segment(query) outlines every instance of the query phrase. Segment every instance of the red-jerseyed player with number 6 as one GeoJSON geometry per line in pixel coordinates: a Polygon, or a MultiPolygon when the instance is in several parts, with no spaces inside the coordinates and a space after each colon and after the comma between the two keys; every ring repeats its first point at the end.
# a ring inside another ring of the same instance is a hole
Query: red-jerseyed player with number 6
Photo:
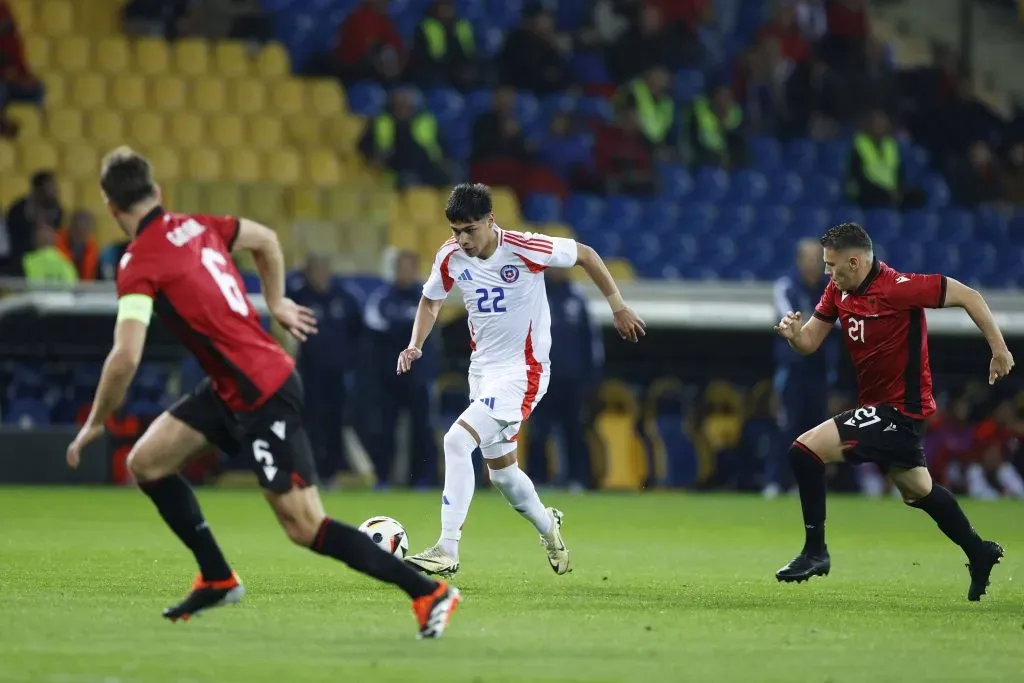
{"type": "Polygon", "coordinates": [[[922,443],[927,418],[935,411],[924,308],[963,307],[984,335],[991,348],[989,384],[1008,374],[1015,363],[983,297],[976,291],[947,276],[900,273],[875,258],[870,237],[860,226],[849,223],[830,228],[821,239],[826,273],[831,279],[811,319],[801,326],[800,313],[788,312],[774,329],[803,355],[815,352],[838,319],[858,377],[858,405],[801,435],[790,448],[790,460],[799,489],[806,535],[803,551],[775,574],[779,581],[800,582],[831,571],[824,533],[826,492],[824,464],[837,462],[876,463],[900,491],[906,504],[929,513],[943,533],[966,552],[970,577],[968,600],[977,601],[985,594],[992,568],[1004,554],[998,542],[984,540],[976,533],[951,492],[932,480],[925,463],[922,443]]]}
{"type": "Polygon", "coordinates": [[[249,461],[284,532],[296,544],[341,561],[359,572],[396,585],[410,595],[422,638],[440,637],[460,599],[458,591],[442,581],[432,581],[381,549],[357,529],[326,517],[317,489],[310,446],[302,423],[303,389],[293,361],[263,329],[231,257],[232,250],[250,250],[259,271],[268,308],[273,318],[300,341],[317,331],[313,313],[284,297],[284,259],[274,231],[247,219],[166,212],[147,160],[124,146],[104,157],[100,184],[112,216],[131,239],[117,270],[118,311],[113,348],[106,359],[91,413],[67,452],[68,465],[77,467],[82,447],[102,433],[106,419],[122,403],[140,362],[153,310],[198,359],[209,378],[155,420],[129,454],[128,465],[143,492],[152,500],[164,521],[193,554],[201,570],[187,598],[162,613],[171,621],[185,620],[204,610],[240,601],[245,589],[228,564],[203,517],[193,491],[178,470],[208,443],[249,461]]]}

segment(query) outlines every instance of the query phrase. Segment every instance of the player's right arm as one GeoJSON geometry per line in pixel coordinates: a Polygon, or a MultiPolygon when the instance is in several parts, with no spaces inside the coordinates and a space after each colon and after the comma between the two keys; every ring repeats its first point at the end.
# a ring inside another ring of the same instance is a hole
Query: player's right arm
{"type": "Polygon", "coordinates": [[[787,311],[774,329],[777,333],[785,339],[794,350],[803,355],[809,355],[817,351],[831,330],[838,316],[838,311],[834,298],[837,290],[834,284],[830,282],[820,300],[811,319],[802,324],[802,314],[798,311],[787,311]]]}
{"type": "Polygon", "coordinates": [[[419,302],[408,347],[399,356],[396,370],[397,374],[403,374],[409,371],[413,362],[422,356],[422,347],[433,328],[444,302],[455,283],[449,272],[449,263],[458,246],[446,243],[437,254],[431,269],[431,273],[423,288],[423,293],[419,302]]]}

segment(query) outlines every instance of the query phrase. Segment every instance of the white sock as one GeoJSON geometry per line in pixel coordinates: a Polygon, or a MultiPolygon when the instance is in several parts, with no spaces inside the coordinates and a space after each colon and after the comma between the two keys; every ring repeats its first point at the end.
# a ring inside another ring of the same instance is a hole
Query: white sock
{"type": "Polygon", "coordinates": [[[972,464],[967,468],[966,477],[968,488],[968,493],[972,498],[984,500],[990,500],[998,498],[998,494],[989,483],[982,467],[978,464],[972,464]]]}
{"type": "Polygon", "coordinates": [[[472,435],[460,425],[454,424],[444,436],[445,473],[441,512],[441,534],[438,544],[450,557],[457,560],[462,527],[468,514],[475,487],[475,477],[471,454],[477,445],[472,435]]]}
{"type": "Polygon", "coordinates": [[[997,472],[997,479],[1004,492],[1016,498],[1024,498],[1024,483],[1018,471],[1009,463],[1003,463],[999,468],[997,472]]]}
{"type": "Polygon", "coordinates": [[[535,526],[539,533],[547,535],[551,530],[552,521],[538,495],[531,479],[519,468],[518,463],[498,470],[489,469],[490,479],[493,484],[503,495],[512,507],[535,526]]]}

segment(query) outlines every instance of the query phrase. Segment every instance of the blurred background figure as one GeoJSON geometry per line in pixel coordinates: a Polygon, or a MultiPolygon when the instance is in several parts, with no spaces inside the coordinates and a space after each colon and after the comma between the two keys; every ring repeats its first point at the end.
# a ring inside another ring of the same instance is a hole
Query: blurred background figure
{"type": "Polygon", "coordinates": [[[547,394],[531,416],[529,425],[528,474],[539,485],[549,482],[552,465],[547,456],[548,440],[556,433],[561,436],[561,459],[557,468],[560,475],[557,483],[575,489],[594,487],[589,448],[585,439],[584,412],[601,379],[604,359],[602,340],[589,315],[587,301],[569,279],[569,270],[554,268],[545,272],[545,283],[551,314],[551,375],[547,394]]]}
{"type": "Polygon", "coordinates": [[[397,455],[396,438],[400,416],[405,415],[408,421],[409,472],[404,483],[417,487],[434,487],[438,480],[438,459],[437,436],[434,430],[436,407],[433,385],[437,377],[438,364],[436,342],[438,335],[432,335],[424,345],[422,357],[413,366],[411,371],[400,376],[396,374],[396,362],[401,351],[408,347],[416,312],[422,293],[418,255],[403,250],[396,255],[393,283],[382,285],[368,297],[365,313],[365,319],[369,334],[369,347],[374,379],[379,397],[378,402],[380,435],[371,451],[379,487],[386,487],[392,480],[392,469],[397,455]]]}
{"type": "Polygon", "coordinates": [[[30,193],[16,201],[10,206],[7,216],[7,224],[9,239],[9,267],[14,275],[24,274],[22,258],[26,253],[35,248],[36,228],[40,222],[52,227],[59,227],[63,221],[63,209],[60,203],[59,190],[55,174],[51,170],[36,171],[31,178],[30,193]]]}
{"type": "Polygon", "coordinates": [[[349,374],[359,362],[360,344],[364,331],[360,307],[354,296],[335,281],[330,257],[320,254],[310,254],[306,261],[304,285],[291,295],[296,302],[313,310],[318,321],[319,332],[298,348],[298,369],[304,382],[305,394],[306,424],[317,461],[317,472],[324,486],[329,486],[335,474],[347,465],[342,432],[348,394],[349,374]]]}
{"type": "Polygon", "coordinates": [[[415,32],[410,59],[409,72],[417,83],[438,85],[455,84],[460,90],[467,91],[479,84],[481,77],[480,63],[477,57],[477,43],[472,23],[457,16],[455,5],[451,0],[437,0],[428,10],[415,32]]]}
{"type": "Polygon", "coordinates": [[[95,220],[90,212],[83,210],[77,210],[72,215],[67,228],[59,232],[56,244],[60,250],[75,267],[79,280],[90,281],[98,279],[100,264],[100,251],[95,236],[95,220]]]}
{"type": "Polygon", "coordinates": [[[379,171],[390,172],[398,187],[414,185],[443,186],[450,181],[443,150],[438,136],[437,121],[429,111],[418,111],[413,95],[408,89],[398,89],[391,94],[389,110],[369,121],[359,145],[360,150],[369,164],[379,171]]]}
{"type": "Polygon", "coordinates": [[[22,257],[24,276],[30,285],[41,286],[71,287],[79,281],[75,266],[57,245],[58,231],[53,227],[40,219],[34,231],[34,248],[22,257]]]}

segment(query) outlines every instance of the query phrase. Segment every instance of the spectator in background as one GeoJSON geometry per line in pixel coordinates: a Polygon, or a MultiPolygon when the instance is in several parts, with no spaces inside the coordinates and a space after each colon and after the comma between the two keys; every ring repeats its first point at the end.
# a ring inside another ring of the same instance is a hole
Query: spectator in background
{"type": "Polygon", "coordinates": [[[799,65],[810,59],[812,52],[811,47],[805,38],[802,30],[797,21],[797,16],[792,2],[785,0],[776,3],[772,19],[758,31],[758,41],[768,38],[773,38],[778,41],[780,51],[782,56],[794,65],[799,65]]]}
{"type": "Polygon", "coordinates": [[[980,204],[998,201],[1003,195],[1003,187],[1000,168],[986,141],[980,140],[974,142],[969,149],[967,159],[955,166],[950,174],[950,186],[954,204],[966,207],[975,207],[980,204]]]}
{"type": "Polygon", "coordinates": [[[352,371],[359,356],[359,347],[363,332],[362,316],[356,298],[341,286],[334,283],[331,263],[328,256],[312,254],[307,257],[305,284],[290,297],[297,303],[313,310],[318,322],[318,333],[310,337],[299,349],[298,368],[305,385],[306,424],[316,460],[317,474],[326,487],[346,461],[342,431],[342,423],[346,405],[348,373],[352,371]]]}
{"type": "Polygon", "coordinates": [[[423,348],[423,355],[410,372],[400,375],[395,374],[395,359],[408,346],[417,309],[422,293],[422,284],[419,278],[419,261],[415,252],[401,252],[396,257],[394,282],[383,286],[371,294],[367,302],[365,320],[370,333],[371,351],[374,376],[380,391],[380,438],[373,450],[373,458],[379,486],[386,486],[390,480],[391,469],[396,453],[396,432],[400,415],[404,412],[408,416],[410,429],[409,437],[410,467],[408,483],[418,487],[436,486],[438,471],[438,451],[434,423],[436,408],[432,393],[438,365],[436,343],[429,338],[423,348]]]}
{"type": "Polygon", "coordinates": [[[1002,496],[1024,499],[1024,481],[1012,462],[1012,456],[1018,445],[1020,436],[1013,402],[1007,399],[997,403],[990,416],[975,427],[970,463],[966,468],[965,474],[968,493],[974,498],[989,500],[1002,496]]]}
{"type": "Polygon", "coordinates": [[[797,67],[787,82],[786,92],[788,119],[788,129],[782,133],[788,136],[808,136],[817,140],[834,138],[838,131],[838,121],[846,117],[848,110],[846,85],[820,58],[813,57],[797,67]]]}
{"type": "Polygon", "coordinates": [[[119,264],[130,242],[126,240],[109,243],[103,247],[100,254],[100,275],[103,280],[112,281],[116,280],[116,275],[119,264]]]}
{"type": "Polygon", "coordinates": [[[655,194],[657,189],[653,151],[650,143],[644,136],[640,128],[639,117],[635,108],[621,107],[614,124],[603,125],[597,133],[595,147],[595,165],[597,176],[603,183],[602,189],[605,194],[612,195],[624,194],[649,196],[655,194]]]}
{"type": "Polygon", "coordinates": [[[226,38],[245,40],[260,44],[273,39],[274,26],[272,17],[266,13],[258,0],[205,0],[189,4],[185,15],[179,22],[179,36],[193,36],[216,40],[226,38]]]}
{"type": "Polygon", "coordinates": [[[796,22],[805,41],[812,46],[822,40],[828,30],[828,20],[825,0],[792,0],[796,22]]]}
{"type": "Polygon", "coordinates": [[[868,39],[864,45],[864,60],[860,69],[851,77],[849,85],[854,94],[850,100],[857,105],[850,113],[854,116],[859,116],[873,109],[878,109],[890,113],[897,111],[900,94],[897,74],[887,61],[886,46],[878,40],[868,39]]]}
{"type": "Polygon", "coordinates": [[[452,0],[437,0],[417,27],[412,46],[409,68],[412,80],[423,85],[453,85],[463,91],[476,87],[480,81],[479,63],[474,30],[469,21],[457,17],[452,0]]]}
{"type": "Polygon", "coordinates": [[[960,492],[965,490],[964,471],[971,459],[970,454],[974,444],[974,426],[970,420],[973,407],[966,393],[960,393],[953,398],[945,409],[935,413],[928,428],[925,444],[928,467],[937,481],[948,488],[960,492]]]}
{"type": "Polygon", "coordinates": [[[577,44],[583,48],[592,49],[608,48],[618,41],[630,28],[642,6],[641,0],[597,0],[593,6],[588,23],[581,29],[577,37],[577,44]]]}
{"type": "Polygon", "coordinates": [[[60,232],[58,236],[56,246],[74,265],[78,274],[78,279],[84,281],[90,281],[98,279],[99,273],[100,249],[95,237],[95,222],[93,216],[89,211],[77,210],[72,214],[68,227],[60,232]]]}
{"type": "Polygon", "coordinates": [[[191,0],[132,0],[125,5],[122,14],[124,29],[129,35],[157,35],[170,39],[178,38],[181,21],[188,11],[191,0]]]}
{"type": "Polygon", "coordinates": [[[570,114],[562,111],[553,117],[545,134],[537,146],[537,156],[542,165],[548,167],[570,187],[579,188],[589,185],[592,168],[592,141],[590,136],[573,131],[573,120],[570,114]]]}
{"type": "Polygon", "coordinates": [[[885,112],[876,109],[866,116],[861,131],[854,137],[850,160],[849,177],[847,183],[847,195],[864,208],[912,208],[923,204],[924,197],[920,190],[904,187],[902,175],[903,169],[900,148],[890,129],[890,121],[885,112]]]}
{"type": "Polygon", "coordinates": [[[699,45],[681,28],[666,28],[661,11],[654,6],[645,5],[642,11],[637,25],[626,31],[616,42],[608,52],[606,60],[612,77],[619,83],[625,83],[644,74],[656,66],[666,67],[674,71],[684,64],[696,62],[699,56],[699,45]]]}
{"type": "Polygon", "coordinates": [[[662,66],[652,66],[644,74],[642,78],[637,78],[621,88],[617,96],[619,106],[636,111],[641,131],[647,140],[656,148],[668,144],[670,135],[675,130],[676,110],[670,89],[671,83],[671,74],[662,66]]]}
{"type": "Polygon", "coordinates": [[[555,429],[561,432],[566,460],[563,472],[571,489],[592,488],[594,484],[589,451],[584,436],[584,406],[599,384],[603,368],[603,347],[600,333],[591,322],[586,299],[570,281],[568,270],[556,268],[545,271],[545,286],[551,310],[551,335],[559,341],[551,347],[551,374],[546,401],[541,402],[530,418],[528,473],[537,485],[548,482],[547,442],[555,429]]]}
{"type": "Polygon", "coordinates": [[[347,83],[362,80],[370,80],[388,83],[395,82],[402,74],[405,62],[405,46],[397,27],[388,13],[388,0],[366,0],[343,21],[338,32],[336,58],[339,76],[347,83]]]}
{"type": "Polygon", "coordinates": [[[74,265],[56,245],[57,237],[57,229],[41,221],[37,225],[34,232],[34,248],[22,257],[22,262],[24,274],[30,285],[55,286],[74,286],[78,281],[78,275],[74,265]]]}
{"type": "Polygon", "coordinates": [[[727,85],[718,85],[711,93],[710,99],[706,94],[695,99],[689,119],[689,135],[694,154],[694,163],[698,166],[716,166],[728,169],[744,164],[746,156],[746,140],[742,129],[743,115],[741,108],[734,102],[732,89],[727,85]]]}
{"type": "Polygon", "coordinates": [[[1005,170],[1003,176],[1003,196],[1006,201],[1015,205],[1024,205],[1024,142],[1018,142],[1012,144],[1006,157],[1005,170]]]}
{"type": "Polygon", "coordinates": [[[63,220],[63,210],[59,201],[58,187],[55,176],[52,171],[38,171],[31,177],[31,193],[12,204],[6,217],[10,241],[10,261],[14,275],[22,275],[22,257],[33,248],[36,226],[41,223],[50,226],[60,226],[63,220]]]}
{"type": "Polygon", "coordinates": [[[359,144],[359,149],[370,165],[381,171],[393,173],[398,186],[423,185],[439,187],[449,184],[450,179],[443,151],[439,141],[437,121],[429,111],[417,111],[413,96],[408,90],[399,89],[392,92],[388,111],[369,121],[359,144]]]}
{"type": "Polygon", "coordinates": [[[501,83],[518,89],[531,91],[540,94],[549,94],[563,91],[571,85],[571,76],[569,72],[567,41],[556,33],[553,15],[539,5],[533,5],[524,11],[524,24],[510,33],[507,37],[499,59],[501,83]]]}
{"type": "Polygon", "coordinates": [[[8,101],[24,101],[42,105],[43,89],[41,82],[30,70],[25,57],[23,44],[15,22],[13,14],[5,0],[0,0],[0,111],[8,101]]]}
{"type": "MultiPolygon", "coordinates": [[[[790,487],[790,479],[786,449],[801,434],[827,419],[829,395],[835,383],[838,356],[834,341],[825,340],[823,352],[804,356],[794,351],[784,339],[775,339],[775,369],[774,390],[779,402],[779,429],[783,438],[766,463],[764,497],[771,499],[790,487]]],[[[814,239],[804,239],[797,244],[795,266],[790,273],[776,280],[773,287],[773,301],[776,312],[780,318],[791,312],[801,312],[806,320],[810,319],[829,279],[823,274],[821,245],[814,239]]]]}
{"type": "Polygon", "coordinates": [[[777,473],[782,471],[780,460],[780,451],[789,445],[782,442],[778,420],[779,411],[778,397],[774,392],[770,381],[764,380],[753,387],[747,397],[743,424],[738,451],[740,465],[737,467],[736,478],[737,489],[741,491],[752,491],[763,490],[766,497],[773,497],[778,494],[778,483],[769,483],[769,476],[777,477],[777,473]],[[774,487],[773,493],[769,494],[770,487],[774,487]]]}
{"type": "Polygon", "coordinates": [[[761,38],[748,59],[749,79],[745,85],[745,108],[749,128],[763,135],[780,135],[791,127],[788,124],[789,117],[787,97],[787,85],[794,68],[794,63],[782,54],[780,41],[769,33],[761,38]]]}
{"type": "Polygon", "coordinates": [[[826,0],[826,11],[828,28],[827,34],[822,43],[822,53],[827,62],[841,73],[847,76],[856,69],[863,54],[864,43],[870,34],[867,0],[826,0]]]}

